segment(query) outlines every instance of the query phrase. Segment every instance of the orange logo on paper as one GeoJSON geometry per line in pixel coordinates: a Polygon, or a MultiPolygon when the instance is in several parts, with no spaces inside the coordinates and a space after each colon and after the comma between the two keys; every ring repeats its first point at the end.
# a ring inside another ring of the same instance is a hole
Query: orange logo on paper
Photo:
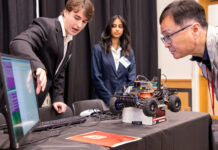
{"type": "Polygon", "coordinates": [[[83,136],[84,138],[95,139],[106,139],[107,137],[108,136],[96,135],[86,135],[88,136],[83,136]]]}

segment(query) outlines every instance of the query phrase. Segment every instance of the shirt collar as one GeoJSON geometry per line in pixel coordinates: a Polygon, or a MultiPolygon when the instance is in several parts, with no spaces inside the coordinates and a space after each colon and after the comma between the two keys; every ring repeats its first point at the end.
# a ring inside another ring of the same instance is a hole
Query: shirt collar
{"type": "Polygon", "coordinates": [[[122,49],[120,46],[119,46],[117,50],[114,49],[112,45],[111,47],[111,51],[115,53],[120,53],[122,49]]]}
{"type": "Polygon", "coordinates": [[[63,37],[67,37],[65,38],[70,39],[71,39],[72,41],[73,37],[72,35],[66,35],[66,32],[64,26],[63,16],[61,14],[58,18],[59,22],[60,22],[63,35],[63,37]]]}
{"type": "Polygon", "coordinates": [[[204,53],[202,58],[200,57],[194,56],[190,59],[193,61],[201,62],[206,65],[209,70],[211,71],[211,64],[210,59],[208,53],[207,47],[205,44],[205,48],[204,53]]]}
{"type": "Polygon", "coordinates": [[[197,56],[192,56],[191,60],[194,61],[201,62],[205,64],[205,63],[210,62],[210,61],[208,53],[207,46],[205,46],[205,48],[204,53],[202,58],[197,56]]]}

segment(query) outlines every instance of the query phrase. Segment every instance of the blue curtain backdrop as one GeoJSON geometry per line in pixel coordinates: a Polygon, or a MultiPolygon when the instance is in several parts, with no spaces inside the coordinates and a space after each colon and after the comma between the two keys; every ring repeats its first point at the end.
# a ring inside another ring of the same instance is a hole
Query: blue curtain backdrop
{"type": "MultiPolygon", "coordinates": [[[[145,76],[150,79],[157,74],[158,61],[157,60],[157,25],[156,0],[92,0],[95,6],[95,14],[93,19],[79,35],[75,36],[73,41],[74,43],[72,47],[73,51],[73,54],[67,70],[67,76],[65,92],[65,100],[68,105],[71,106],[72,102],[91,98],[92,87],[90,79],[90,59],[92,46],[97,43],[100,38],[100,35],[110,17],[116,14],[122,15],[127,22],[131,35],[131,45],[134,50],[136,59],[137,74],[145,76]]],[[[35,10],[36,5],[35,0],[0,0],[0,52],[8,53],[8,49],[9,41],[15,36],[26,29],[35,17],[35,10]]],[[[60,13],[64,8],[65,4],[65,0],[39,0],[39,15],[45,17],[58,17],[60,13]]]]}

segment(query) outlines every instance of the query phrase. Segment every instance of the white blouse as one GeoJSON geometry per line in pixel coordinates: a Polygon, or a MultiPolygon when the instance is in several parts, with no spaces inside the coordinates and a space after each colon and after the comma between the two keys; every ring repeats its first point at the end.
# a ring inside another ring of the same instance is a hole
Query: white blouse
{"type": "Polygon", "coordinates": [[[114,59],[116,70],[117,72],[118,69],[120,57],[120,55],[122,48],[121,49],[120,45],[116,51],[111,45],[111,51],[114,59]]]}

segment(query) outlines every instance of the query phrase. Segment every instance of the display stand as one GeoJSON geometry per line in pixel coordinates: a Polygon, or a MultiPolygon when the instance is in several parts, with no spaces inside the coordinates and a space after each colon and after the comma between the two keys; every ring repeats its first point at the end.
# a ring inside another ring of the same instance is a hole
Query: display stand
{"type": "Polygon", "coordinates": [[[122,122],[129,123],[137,124],[152,125],[162,122],[166,121],[165,110],[165,104],[161,104],[159,105],[158,106],[158,110],[157,115],[156,115],[153,117],[146,116],[143,112],[143,110],[135,107],[126,107],[123,109],[122,116],[122,122]]]}

